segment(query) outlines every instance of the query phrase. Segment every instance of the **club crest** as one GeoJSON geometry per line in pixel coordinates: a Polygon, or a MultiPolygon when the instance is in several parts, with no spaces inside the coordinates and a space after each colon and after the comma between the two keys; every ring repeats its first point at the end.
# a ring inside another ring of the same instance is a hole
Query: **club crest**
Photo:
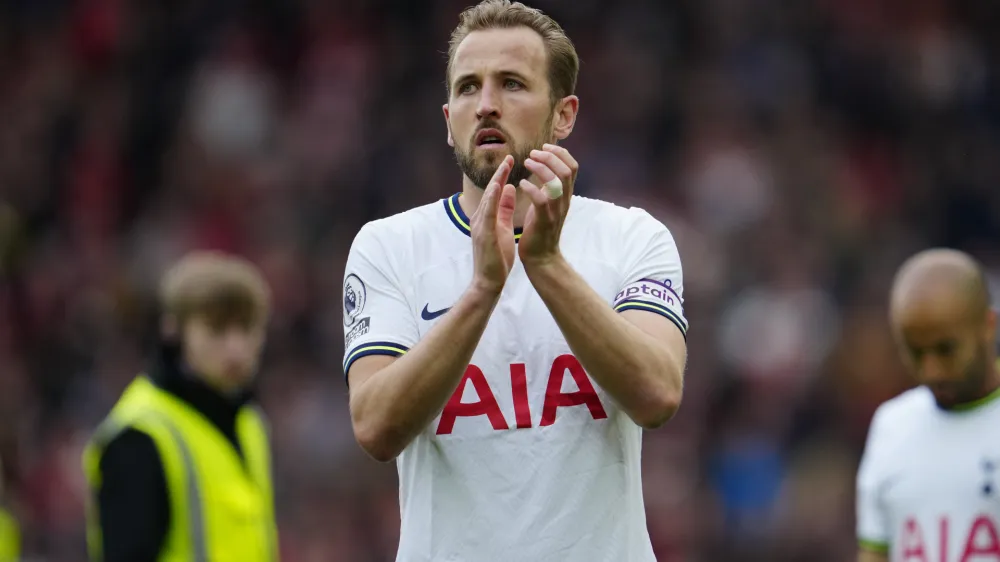
{"type": "Polygon", "coordinates": [[[343,295],[344,315],[344,320],[345,326],[349,326],[353,324],[364,309],[366,302],[366,289],[364,284],[360,278],[354,274],[349,274],[345,279],[343,295]]]}

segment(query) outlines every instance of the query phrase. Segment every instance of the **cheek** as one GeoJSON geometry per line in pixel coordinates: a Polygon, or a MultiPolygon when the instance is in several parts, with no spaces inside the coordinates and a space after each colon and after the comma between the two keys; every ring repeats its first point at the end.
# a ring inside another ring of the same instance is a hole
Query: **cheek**
{"type": "Polygon", "coordinates": [[[518,132],[519,140],[534,140],[538,137],[548,135],[551,122],[551,113],[547,105],[539,106],[532,104],[532,106],[524,108],[519,114],[517,120],[520,131],[518,132]]]}
{"type": "Polygon", "coordinates": [[[460,98],[458,100],[454,100],[449,104],[450,110],[448,121],[448,125],[456,143],[467,143],[474,127],[474,112],[467,108],[468,104],[464,99],[460,98]]]}
{"type": "Polygon", "coordinates": [[[219,369],[221,362],[220,354],[217,352],[218,346],[213,344],[210,338],[197,338],[187,343],[188,349],[187,356],[192,368],[201,373],[211,373],[215,372],[219,369]]]}

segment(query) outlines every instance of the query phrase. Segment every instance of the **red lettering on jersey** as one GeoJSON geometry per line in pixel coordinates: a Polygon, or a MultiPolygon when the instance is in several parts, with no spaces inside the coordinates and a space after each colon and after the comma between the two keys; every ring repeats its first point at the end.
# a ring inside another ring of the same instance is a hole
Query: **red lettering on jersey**
{"type": "Polygon", "coordinates": [[[918,523],[913,517],[908,517],[904,524],[904,531],[902,539],[902,561],[912,561],[929,562],[926,555],[922,531],[918,523]]]}
{"type": "Polygon", "coordinates": [[[532,427],[528,398],[526,374],[526,366],[522,363],[510,364],[510,372],[512,388],[512,394],[515,413],[516,426],[519,430],[532,427]]]}
{"type": "Polygon", "coordinates": [[[486,414],[495,430],[507,430],[508,426],[497,401],[481,369],[473,365],[469,365],[464,374],[456,390],[444,407],[436,434],[440,435],[452,433],[457,417],[474,417],[486,414]],[[478,401],[467,403],[461,402],[467,382],[471,382],[478,396],[478,401]]]}
{"type": "Polygon", "coordinates": [[[948,557],[949,519],[945,516],[940,519],[939,526],[939,562],[948,562],[948,557]]]}
{"type": "Polygon", "coordinates": [[[990,517],[983,515],[979,515],[975,520],[969,532],[965,547],[960,562],[972,562],[972,557],[992,555],[994,560],[1000,560],[1000,539],[995,525],[990,517]],[[982,540],[978,540],[980,535],[985,535],[986,542],[984,545],[982,540]]]}
{"type": "Polygon", "coordinates": [[[586,404],[595,420],[608,417],[583,367],[573,355],[566,354],[558,357],[553,363],[548,381],[540,426],[549,426],[555,422],[557,409],[561,407],[568,407],[586,404]],[[580,390],[570,393],[563,393],[561,387],[567,369],[580,390]]]}

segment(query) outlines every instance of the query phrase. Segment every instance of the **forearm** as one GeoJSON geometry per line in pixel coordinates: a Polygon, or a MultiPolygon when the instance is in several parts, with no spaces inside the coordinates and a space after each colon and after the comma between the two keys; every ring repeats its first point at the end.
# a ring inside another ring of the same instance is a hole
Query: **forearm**
{"type": "Polygon", "coordinates": [[[543,265],[526,267],[527,274],[558,325],[573,353],[596,382],[617,401],[634,421],[644,427],[656,427],[671,417],[679,405],[682,389],[684,358],[673,356],[671,350],[614,311],[561,256],[543,265]]]}
{"type": "Polygon", "coordinates": [[[358,440],[378,460],[390,460],[399,454],[440,412],[457,387],[481,338],[499,296],[472,286],[465,293],[424,338],[407,353],[372,375],[351,393],[351,412],[358,440]]]}

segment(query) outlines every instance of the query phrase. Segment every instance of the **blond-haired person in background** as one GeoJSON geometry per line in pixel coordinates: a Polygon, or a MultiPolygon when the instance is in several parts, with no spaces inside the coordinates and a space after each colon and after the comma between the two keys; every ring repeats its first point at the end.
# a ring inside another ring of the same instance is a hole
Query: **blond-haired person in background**
{"type": "Polygon", "coordinates": [[[159,351],[150,368],[129,385],[84,452],[84,468],[93,493],[88,512],[88,539],[92,560],[107,562],[271,562],[279,558],[270,469],[271,455],[263,418],[254,401],[254,381],[263,348],[270,307],[270,292],[260,272],[251,263],[231,255],[199,252],[185,256],[165,274],[160,293],[162,336],[159,351]]]}

